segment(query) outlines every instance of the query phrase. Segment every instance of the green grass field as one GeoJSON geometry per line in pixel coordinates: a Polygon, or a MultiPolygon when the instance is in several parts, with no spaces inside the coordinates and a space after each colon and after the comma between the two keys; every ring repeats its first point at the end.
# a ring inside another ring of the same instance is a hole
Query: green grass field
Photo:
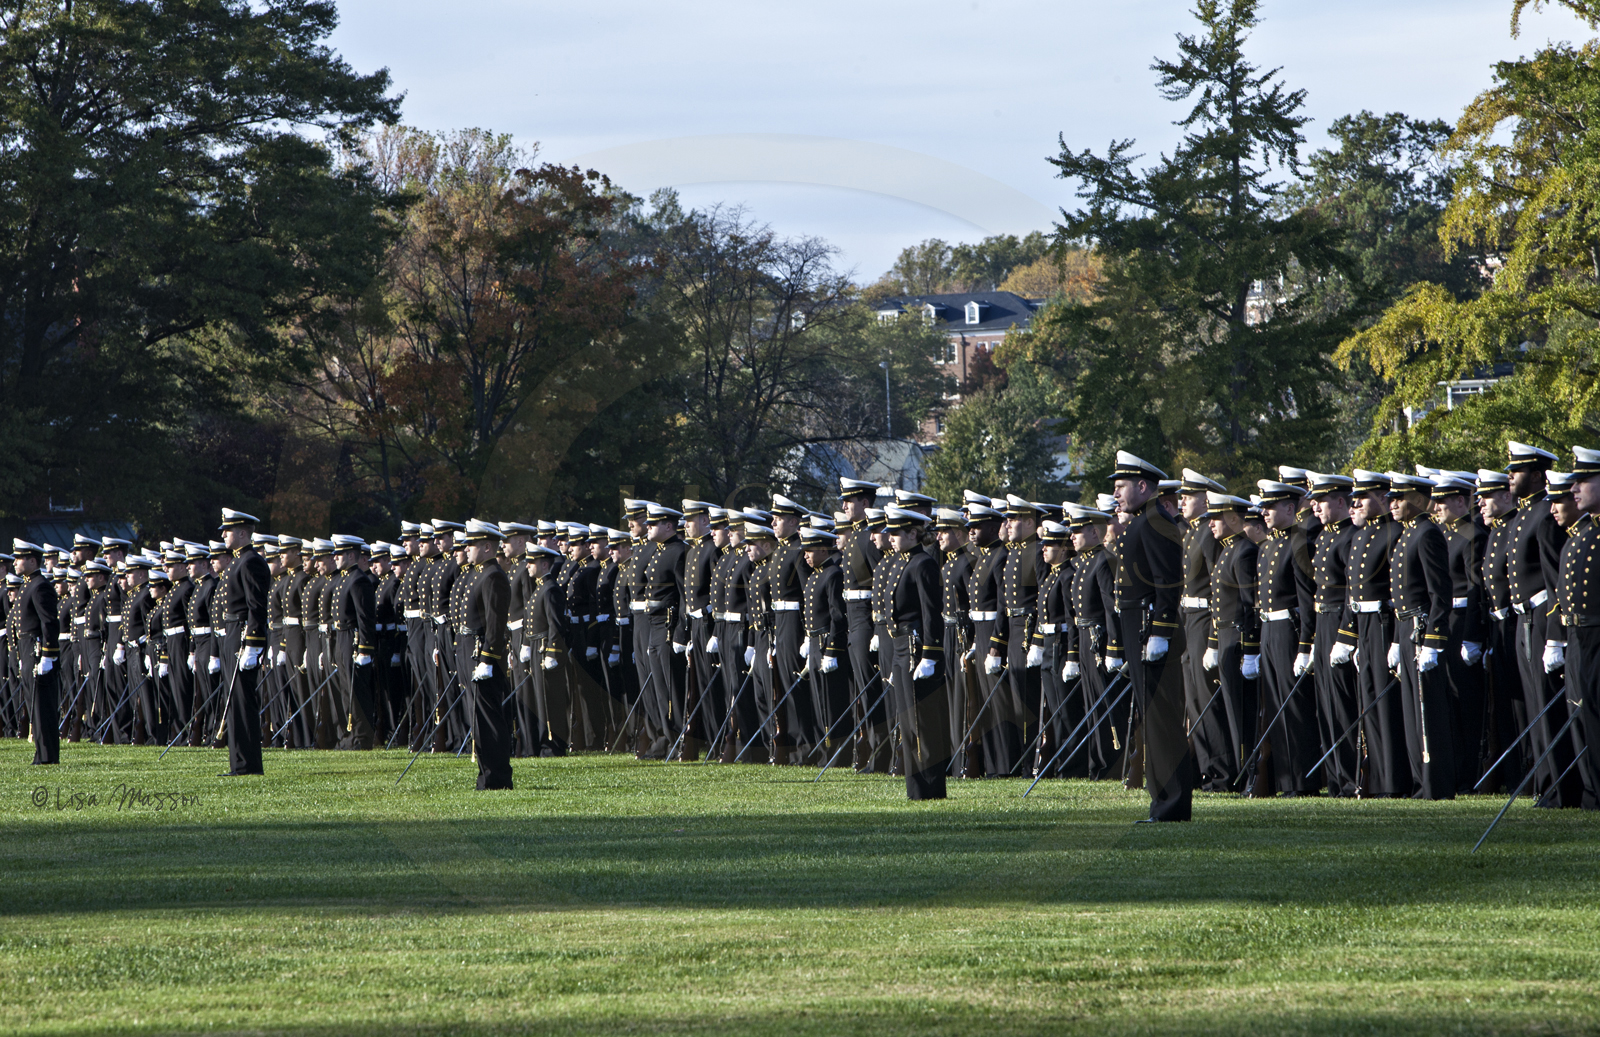
{"type": "Polygon", "coordinates": [[[786,768],[664,765],[606,756],[517,762],[515,792],[475,793],[470,759],[423,758],[398,788],[404,753],[268,753],[266,779],[219,779],[224,754],[68,745],[60,768],[28,768],[32,747],[9,739],[0,745],[5,794],[0,857],[0,1028],[7,1032],[482,1033],[975,1034],[1600,1033],[1600,817],[1516,806],[1478,856],[1468,852],[1502,801],[1251,801],[1200,795],[1191,825],[1130,825],[1147,810],[1145,796],[1102,784],[1046,782],[1025,802],[1019,781],[954,783],[946,803],[907,803],[900,780],[786,768]],[[118,786],[197,798],[135,804],[118,786]]]}

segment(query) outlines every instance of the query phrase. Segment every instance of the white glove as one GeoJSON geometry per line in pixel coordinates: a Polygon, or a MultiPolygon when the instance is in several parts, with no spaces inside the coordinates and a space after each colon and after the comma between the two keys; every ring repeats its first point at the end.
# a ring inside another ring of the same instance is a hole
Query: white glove
{"type": "Polygon", "coordinates": [[[1125,660],[1119,656],[1107,656],[1104,665],[1108,672],[1115,672],[1121,669],[1125,664],[1125,660]]]}
{"type": "Polygon", "coordinates": [[[1354,660],[1355,652],[1355,646],[1341,642],[1334,644],[1330,650],[1329,660],[1331,664],[1336,666],[1348,664],[1354,660]]]}
{"type": "Polygon", "coordinates": [[[288,658],[285,650],[279,649],[276,655],[276,666],[283,666],[287,665],[288,658]]]}
{"type": "Polygon", "coordinates": [[[986,674],[990,676],[1000,674],[1002,667],[1002,661],[1000,656],[992,654],[985,657],[984,668],[986,674]]]}
{"type": "Polygon", "coordinates": [[[1150,636],[1147,641],[1144,656],[1144,660],[1148,662],[1157,662],[1164,659],[1169,649],[1169,641],[1166,637],[1150,636]]]}
{"type": "Polygon", "coordinates": [[[391,666],[396,667],[401,665],[401,655],[398,653],[394,653],[391,658],[390,663],[391,666]]]}
{"type": "Polygon", "coordinates": [[[523,645],[519,650],[519,662],[524,663],[530,662],[532,658],[532,650],[530,645],[523,645]]]}
{"type": "Polygon", "coordinates": [[[1390,671],[1399,671],[1401,664],[1401,658],[1400,647],[1398,643],[1391,643],[1387,656],[1387,666],[1390,671]]]}
{"type": "Polygon", "coordinates": [[[1074,660],[1065,662],[1062,673],[1064,680],[1070,680],[1081,676],[1081,664],[1074,660]]]}
{"type": "Polygon", "coordinates": [[[1034,668],[1042,666],[1044,659],[1044,650],[1042,646],[1037,645],[1033,645],[1029,647],[1025,660],[1025,664],[1027,668],[1034,668]]]}
{"type": "Polygon", "coordinates": [[[195,671],[196,663],[196,658],[195,654],[191,652],[186,656],[186,665],[191,672],[195,671]]]}
{"type": "Polygon", "coordinates": [[[880,644],[880,640],[879,635],[874,634],[869,642],[869,651],[876,652],[879,650],[880,644]]]}
{"type": "Polygon", "coordinates": [[[1298,653],[1294,661],[1293,668],[1293,673],[1296,678],[1299,678],[1312,669],[1312,657],[1310,653],[1298,653]]]}
{"type": "Polygon", "coordinates": [[[809,648],[809,639],[803,641],[799,647],[799,656],[802,658],[808,658],[809,648]]]}
{"type": "Polygon", "coordinates": [[[719,654],[719,639],[713,634],[708,640],[705,648],[706,654],[719,654]]]}
{"type": "Polygon", "coordinates": [[[599,654],[599,650],[597,646],[591,646],[586,649],[585,654],[585,659],[597,659],[599,654]]]}
{"type": "Polygon", "coordinates": [[[924,658],[919,662],[912,675],[914,680],[921,680],[933,677],[935,673],[935,665],[932,659],[924,658]]]}
{"type": "Polygon", "coordinates": [[[54,670],[54,658],[47,656],[41,656],[35,668],[35,674],[42,676],[48,674],[54,670]]]}
{"type": "Polygon", "coordinates": [[[1423,646],[1417,649],[1417,663],[1419,671],[1425,673],[1438,667],[1440,659],[1440,653],[1438,649],[1423,646]]]}
{"type": "Polygon", "coordinates": [[[1565,644],[1561,642],[1547,641],[1543,654],[1543,665],[1545,673],[1555,673],[1563,669],[1565,664],[1565,644]]]}
{"type": "Polygon", "coordinates": [[[1247,679],[1257,679],[1260,671],[1260,657],[1258,653],[1253,655],[1244,655],[1241,660],[1241,676],[1247,679]]]}
{"type": "Polygon", "coordinates": [[[373,660],[372,654],[360,653],[353,655],[353,663],[357,666],[368,666],[372,664],[373,660]]]}
{"type": "Polygon", "coordinates": [[[167,663],[163,662],[158,664],[158,677],[164,679],[169,676],[169,667],[167,663]]]}
{"type": "Polygon", "coordinates": [[[744,653],[744,665],[748,667],[752,666],[756,656],[755,650],[753,646],[747,646],[744,653]]]}
{"type": "Polygon", "coordinates": [[[432,652],[432,660],[435,665],[439,665],[441,661],[440,651],[436,648],[432,652]]]}
{"type": "Polygon", "coordinates": [[[839,663],[837,657],[823,654],[819,666],[820,673],[831,673],[839,670],[839,663]]]}
{"type": "Polygon", "coordinates": [[[220,658],[213,656],[208,659],[207,669],[208,673],[213,674],[220,673],[222,668],[220,658]]]}
{"type": "MultiPolygon", "coordinates": [[[[300,668],[307,671],[310,667],[310,661],[309,650],[307,650],[300,662],[300,668]]],[[[437,653],[435,653],[435,661],[437,661],[437,653]]]]}
{"type": "Polygon", "coordinates": [[[609,654],[607,658],[607,663],[608,667],[615,667],[619,665],[620,661],[620,649],[613,649],[609,654]]]}
{"type": "Polygon", "coordinates": [[[479,662],[474,669],[471,676],[471,680],[475,682],[482,681],[491,678],[494,673],[493,665],[487,662],[479,662]]]}
{"type": "Polygon", "coordinates": [[[685,654],[689,648],[689,644],[678,643],[674,642],[672,645],[672,650],[674,654],[685,654]]]}
{"type": "MultiPolygon", "coordinates": [[[[319,651],[318,660],[318,667],[320,668],[326,665],[325,660],[325,653],[319,651]]],[[[333,669],[337,669],[336,665],[333,669]]]]}
{"type": "Polygon", "coordinates": [[[1207,648],[1202,657],[1202,666],[1204,670],[1209,671],[1217,669],[1219,662],[1219,658],[1217,650],[1213,648],[1207,648]]]}
{"type": "Polygon", "coordinates": [[[1466,665],[1471,666],[1479,664],[1484,656],[1483,645],[1473,642],[1463,642],[1461,649],[1461,658],[1466,665]]]}
{"type": "Polygon", "coordinates": [[[126,662],[126,654],[124,645],[119,644],[112,656],[112,661],[116,664],[121,665],[126,662]]]}
{"type": "Polygon", "coordinates": [[[261,663],[267,651],[265,646],[246,646],[242,654],[240,664],[243,669],[249,670],[257,668],[261,663]]]}
{"type": "Polygon", "coordinates": [[[545,654],[541,660],[541,667],[545,670],[553,670],[557,668],[559,664],[559,660],[557,656],[553,654],[545,654]]]}

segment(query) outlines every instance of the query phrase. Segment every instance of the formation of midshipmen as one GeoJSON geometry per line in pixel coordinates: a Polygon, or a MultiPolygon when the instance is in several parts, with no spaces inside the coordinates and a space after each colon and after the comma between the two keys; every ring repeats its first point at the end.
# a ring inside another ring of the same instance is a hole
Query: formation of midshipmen
{"type": "Polygon", "coordinates": [[[252,516],[225,510],[221,541],[163,543],[159,551],[81,537],[67,550],[16,541],[8,589],[1,725],[35,742],[37,763],[56,762],[59,739],[230,746],[230,773],[261,773],[262,747],[474,751],[481,788],[511,788],[513,758],[625,749],[643,758],[847,767],[904,776],[910,798],[943,798],[948,777],[1081,777],[1147,787],[1153,821],[1189,819],[1194,792],[1438,798],[1517,786],[1528,773],[1541,806],[1600,806],[1600,719],[1594,685],[1600,684],[1600,451],[1575,448],[1571,472],[1554,471],[1557,455],[1513,442],[1505,471],[1323,474],[1285,466],[1247,498],[1190,469],[1178,480],[1125,451],[1096,507],[966,493],[959,504],[843,478],[837,512],[825,517],[777,494],[768,510],[626,501],[626,530],[564,522],[404,522],[398,544],[263,535],[252,516]]]}

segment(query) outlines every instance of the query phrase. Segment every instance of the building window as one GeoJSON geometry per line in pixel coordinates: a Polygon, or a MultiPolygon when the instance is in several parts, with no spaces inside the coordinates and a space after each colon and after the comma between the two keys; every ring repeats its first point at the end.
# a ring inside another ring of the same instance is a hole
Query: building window
{"type": "Polygon", "coordinates": [[[965,315],[966,323],[970,325],[975,325],[981,323],[982,319],[982,304],[976,301],[969,301],[965,307],[965,315]]]}

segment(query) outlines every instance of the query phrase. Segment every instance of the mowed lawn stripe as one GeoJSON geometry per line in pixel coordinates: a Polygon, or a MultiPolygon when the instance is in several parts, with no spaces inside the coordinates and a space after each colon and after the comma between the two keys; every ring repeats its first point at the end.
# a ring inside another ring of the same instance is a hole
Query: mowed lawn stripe
{"type": "Polygon", "coordinates": [[[1600,827],[1588,814],[1516,808],[1477,857],[1467,852],[1500,803],[1483,797],[1449,803],[1198,800],[1192,826],[1132,826],[1143,797],[1110,784],[1046,783],[1024,801],[1020,782],[954,782],[948,803],[907,803],[896,779],[775,768],[663,766],[608,756],[518,762],[515,792],[474,793],[470,758],[426,758],[396,787],[406,754],[269,753],[265,780],[217,779],[221,754],[90,746],[67,746],[61,769],[26,768],[26,743],[0,743],[0,771],[11,790],[0,816],[0,1031],[67,1033],[210,1031],[293,1033],[923,1033],[1600,1032],[1600,900],[1595,883],[1600,827]],[[200,797],[175,811],[118,809],[104,795],[119,783],[200,797]],[[38,786],[97,793],[95,807],[34,806],[38,786]]]}

